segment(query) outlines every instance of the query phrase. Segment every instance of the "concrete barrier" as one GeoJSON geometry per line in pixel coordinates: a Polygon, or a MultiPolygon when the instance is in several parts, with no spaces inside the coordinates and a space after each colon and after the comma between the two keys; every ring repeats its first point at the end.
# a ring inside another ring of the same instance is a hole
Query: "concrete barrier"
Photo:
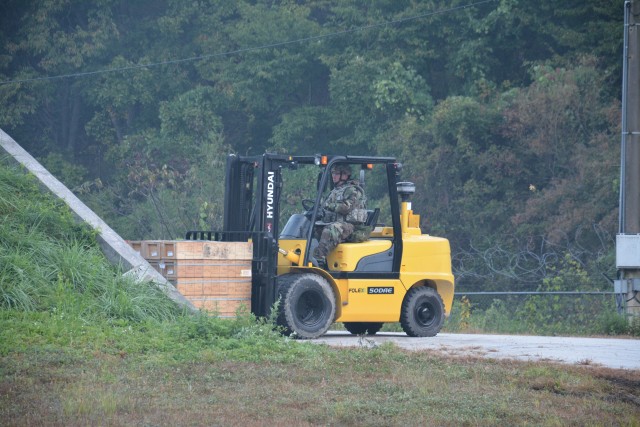
{"type": "Polygon", "coordinates": [[[123,269],[125,276],[131,276],[141,282],[152,282],[162,290],[172,300],[191,311],[197,311],[195,307],[181,294],[137,252],[128,244],[97,215],[80,200],[63,184],[49,172],[34,158],[19,145],[6,133],[0,128],[0,147],[9,154],[9,156],[29,171],[50,191],[56,196],[64,201],[78,218],[88,224],[98,232],[98,241],[105,256],[112,264],[123,269]]]}

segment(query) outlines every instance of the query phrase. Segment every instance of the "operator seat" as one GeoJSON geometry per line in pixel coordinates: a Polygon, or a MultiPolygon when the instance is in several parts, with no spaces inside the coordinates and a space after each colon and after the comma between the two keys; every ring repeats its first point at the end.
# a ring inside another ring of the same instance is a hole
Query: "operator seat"
{"type": "Polygon", "coordinates": [[[367,213],[367,219],[365,223],[365,225],[371,227],[372,231],[375,227],[379,216],[380,210],[380,208],[376,208],[373,210],[369,210],[367,213]]]}

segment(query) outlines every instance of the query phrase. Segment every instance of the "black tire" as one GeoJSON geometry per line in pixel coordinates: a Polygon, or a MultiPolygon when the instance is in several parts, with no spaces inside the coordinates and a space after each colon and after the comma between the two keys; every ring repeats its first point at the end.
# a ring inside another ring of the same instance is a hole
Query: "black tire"
{"type": "Polygon", "coordinates": [[[283,332],[287,335],[294,334],[296,338],[309,339],[316,338],[324,334],[335,320],[335,297],[331,285],[321,275],[309,274],[291,274],[280,276],[278,280],[278,294],[280,298],[279,311],[277,321],[278,325],[283,327],[283,332]]]}
{"type": "Polygon", "coordinates": [[[343,324],[346,330],[352,334],[357,335],[375,335],[382,327],[384,323],[376,322],[344,322],[343,324]]]}
{"type": "Polygon", "coordinates": [[[429,287],[421,286],[410,289],[403,301],[401,312],[401,324],[404,331],[411,337],[433,337],[440,331],[443,325],[445,316],[444,306],[441,298],[437,291],[429,287]]]}

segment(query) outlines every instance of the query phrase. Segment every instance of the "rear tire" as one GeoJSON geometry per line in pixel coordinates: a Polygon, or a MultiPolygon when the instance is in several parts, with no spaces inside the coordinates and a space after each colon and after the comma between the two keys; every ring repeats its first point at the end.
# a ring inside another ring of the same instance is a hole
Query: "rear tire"
{"type": "Polygon", "coordinates": [[[308,273],[306,274],[291,274],[280,276],[278,280],[278,293],[280,300],[277,322],[279,326],[283,327],[283,332],[287,335],[293,334],[296,338],[309,339],[317,338],[325,333],[334,321],[335,317],[335,297],[331,285],[322,276],[308,273]]]}
{"type": "Polygon", "coordinates": [[[352,334],[357,335],[375,335],[382,327],[384,323],[376,322],[344,322],[343,324],[346,330],[352,334]]]}
{"type": "Polygon", "coordinates": [[[441,329],[444,322],[445,313],[442,299],[435,289],[423,286],[410,289],[403,301],[401,312],[401,324],[404,331],[411,337],[434,337],[441,329]]]}

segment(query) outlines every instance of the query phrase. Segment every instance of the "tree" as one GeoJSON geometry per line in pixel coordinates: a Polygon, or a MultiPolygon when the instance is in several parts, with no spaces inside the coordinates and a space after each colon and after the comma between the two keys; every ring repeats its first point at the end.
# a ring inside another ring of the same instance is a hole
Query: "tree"
{"type": "MultiPolygon", "coordinates": [[[[619,91],[622,0],[551,1],[500,0],[469,7],[466,0],[448,2],[397,0],[352,1],[247,1],[111,0],[43,2],[8,0],[0,5],[0,79],[46,78],[0,85],[0,125],[73,185],[86,178],[91,199],[118,228],[138,237],[180,236],[180,230],[197,225],[204,218],[213,227],[220,219],[221,176],[216,175],[227,152],[259,154],[269,149],[298,154],[321,152],[396,156],[405,162],[404,177],[418,184],[413,209],[422,213],[425,230],[450,237],[454,250],[475,254],[471,247],[492,248],[509,234],[517,243],[531,238],[551,241],[563,231],[567,248],[576,243],[595,249],[600,238],[579,232],[591,226],[609,231],[615,214],[616,95],[619,91]],[[92,185],[98,177],[104,185],[98,192],[92,185]],[[76,77],[45,79],[63,74],[76,77]]],[[[516,250],[519,244],[510,242],[504,250],[516,250]]]]}

